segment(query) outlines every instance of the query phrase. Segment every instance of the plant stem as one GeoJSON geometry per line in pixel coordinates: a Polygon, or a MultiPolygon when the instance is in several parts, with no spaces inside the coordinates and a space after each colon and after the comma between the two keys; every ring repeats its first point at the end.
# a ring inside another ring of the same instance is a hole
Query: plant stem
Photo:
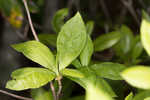
{"type": "Polygon", "coordinates": [[[60,96],[61,96],[62,86],[62,81],[61,83],[62,76],[61,76],[57,79],[59,88],[57,94],[57,100],[59,100],[60,96]]]}
{"type": "Polygon", "coordinates": [[[28,6],[26,0],[23,0],[24,5],[27,13],[27,17],[28,17],[30,27],[32,31],[34,37],[36,41],[40,41],[39,40],[36,33],[32,23],[31,17],[29,11],[28,6]]]}
{"type": "Polygon", "coordinates": [[[10,93],[3,90],[0,90],[0,93],[6,94],[15,98],[23,100],[34,100],[32,98],[22,97],[24,96],[19,96],[15,94],[10,93]]]}
{"type": "Polygon", "coordinates": [[[53,82],[50,82],[50,85],[52,92],[54,100],[57,100],[55,89],[54,84],[53,86],[53,82]]]}
{"type": "Polygon", "coordinates": [[[121,0],[121,1],[125,7],[126,7],[133,17],[136,22],[138,26],[140,26],[140,22],[136,14],[132,5],[132,2],[134,1],[130,0],[126,1],[128,0],[121,0]]]}

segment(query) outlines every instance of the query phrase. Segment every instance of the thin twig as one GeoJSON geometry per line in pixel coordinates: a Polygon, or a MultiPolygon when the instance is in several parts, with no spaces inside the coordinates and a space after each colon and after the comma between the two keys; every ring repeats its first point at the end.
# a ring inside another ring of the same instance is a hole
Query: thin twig
{"type": "Polygon", "coordinates": [[[29,11],[28,6],[26,0],[23,0],[24,5],[27,13],[28,21],[29,19],[29,24],[31,28],[33,35],[36,41],[40,41],[39,40],[36,33],[32,23],[31,17],[29,11]]]}
{"type": "Polygon", "coordinates": [[[122,9],[119,16],[120,16],[118,20],[118,25],[121,26],[125,19],[127,12],[127,8],[126,7],[122,7],[122,9]]]}
{"type": "Polygon", "coordinates": [[[111,22],[111,18],[108,10],[104,1],[105,0],[99,0],[100,5],[102,8],[104,14],[109,22],[111,22]]]}
{"type": "Polygon", "coordinates": [[[121,0],[121,1],[123,4],[129,11],[135,20],[138,25],[139,26],[140,26],[140,22],[136,14],[132,5],[133,0],[132,2],[132,0],[125,1],[127,0],[121,0]]]}
{"type": "Polygon", "coordinates": [[[57,100],[59,100],[60,96],[61,96],[62,86],[62,82],[61,81],[62,77],[61,76],[58,80],[57,78],[59,88],[57,94],[57,100]]]}
{"type": "Polygon", "coordinates": [[[50,82],[50,85],[52,92],[54,100],[57,100],[55,89],[53,83],[54,82],[50,82]]]}
{"type": "Polygon", "coordinates": [[[10,93],[3,90],[0,90],[0,93],[2,93],[13,97],[18,99],[25,100],[34,100],[32,98],[22,97],[24,96],[19,96],[15,94],[10,93]]]}

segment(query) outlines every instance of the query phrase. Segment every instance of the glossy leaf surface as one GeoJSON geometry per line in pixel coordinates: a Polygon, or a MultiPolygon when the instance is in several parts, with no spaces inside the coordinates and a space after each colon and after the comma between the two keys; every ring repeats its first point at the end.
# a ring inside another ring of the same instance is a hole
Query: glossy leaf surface
{"type": "Polygon", "coordinates": [[[150,54],[150,44],[149,46],[150,42],[150,18],[146,12],[143,12],[143,17],[141,27],[141,31],[140,29],[141,33],[141,40],[144,47],[144,48],[148,54],[149,56],[150,54]]]}
{"type": "Polygon", "coordinates": [[[65,68],[66,67],[74,60],[78,57],[85,45],[86,41],[86,31],[84,23],[79,13],[78,12],[75,16],[68,21],[66,23],[62,28],[58,36],[57,41],[57,55],[59,64],[59,68],[60,70],[65,68]]]}
{"type": "Polygon", "coordinates": [[[12,45],[13,48],[19,52],[23,53],[26,57],[39,64],[43,66],[52,70],[52,71],[56,71],[55,64],[55,60],[54,56],[48,47],[47,47],[43,44],[39,42],[35,41],[29,41],[27,42],[26,42],[18,44],[12,45]]]}
{"type": "Polygon", "coordinates": [[[125,70],[121,73],[121,75],[125,80],[126,81],[133,86],[139,88],[146,89],[150,89],[150,79],[149,81],[150,73],[150,67],[140,66],[134,66],[136,67],[132,67],[125,70]]]}
{"type": "Polygon", "coordinates": [[[46,69],[42,68],[32,68],[28,67],[30,68],[25,68],[19,69],[13,72],[11,76],[14,79],[9,81],[8,80],[6,87],[7,88],[13,90],[18,90],[16,91],[23,90],[31,88],[38,88],[46,84],[50,81],[54,79],[55,77],[55,73],[52,72],[46,69]]]}
{"type": "Polygon", "coordinates": [[[96,39],[95,41],[94,39],[94,50],[97,51],[102,51],[111,47],[117,43],[120,39],[120,33],[116,31],[117,32],[113,32],[105,34],[102,35],[97,38],[96,39]]]}

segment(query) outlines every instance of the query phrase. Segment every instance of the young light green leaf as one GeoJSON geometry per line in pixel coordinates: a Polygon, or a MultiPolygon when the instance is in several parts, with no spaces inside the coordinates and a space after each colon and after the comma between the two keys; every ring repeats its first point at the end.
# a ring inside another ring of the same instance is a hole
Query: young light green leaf
{"type": "Polygon", "coordinates": [[[38,37],[40,41],[41,42],[46,45],[56,47],[57,34],[39,34],[38,37]]]}
{"type": "Polygon", "coordinates": [[[133,42],[134,39],[132,31],[126,26],[124,24],[120,29],[120,31],[121,37],[119,42],[114,46],[114,50],[116,51],[117,56],[121,57],[123,60],[128,59],[128,56],[130,55],[127,55],[131,50],[133,46],[134,40],[133,42]]]}
{"type": "Polygon", "coordinates": [[[48,47],[47,47],[43,44],[39,42],[35,41],[30,41],[26,42],[18,44],[12,45],[13,48],[19,52],[23,53],[26,57],[39,64],[45,67],[51,69],[49,70],[55,71],[57,70],[55,66],[55,60],[54,56],[48,47]]]}
{"type": "Polygon", "coordinates": [[[18,90],[16,91],[23,90],[33,88],[38,88],[46,84],[50,81],[54,79],[55,77],[55,73],[43,68],[32,68],[28,67],[30,68],[25,68],[19,69],[13,72],[11,76],[12,76],[13,80],[8,81],[6,87],[7,88],[13,90],[18,90]]]}
{"type": "Polygon", "coordinates": [[[111,98],[112,97],[116,97],[116,95],[113,91],[112,89],[107,82],[103,79],[97,76],[93,71],[89,70],[89,68],[83,67],[80,69],[79,70],[83,75],[84,73],[84,77],[83,78],[79,77],[81,78],[76,77],[72,77],[66,76],[69,78],[74,81],[80,85],[86,90],[90,87],[88,87],[89,84],[95,87],[96,86],[99,90],[105,94],[109,94],[111,98]]]}
{"type": "Polygon", "coordinates": [[[134,100],[144,100],[148,97],[150,97],[150,91],[149,90],[147,91],[143,91],[137,94],[133,99],[134,100]]]}
{"type": "Polygon", "coordinates": [[[140,32],[141,30],[141,40],[144,48],[148,54],[149,56],[150,54],[150,44],[149,46],[150,42],[150,29],[149,31],[150,25],[150,18],[146,12],[143,12],[143,16],[140,32]]]}
{"type": "Polygon", "coordinates": [[[150,100],[150,97],[146,97],[148,98],[144,98],[144,100],[150,100]]]}
{"type": "Polygon", "coordinates": [[[31,91],[31,95],[34,100],[53,100],[53,97],[52,92],[48,91],[44,90],[46,89],[40,88],[36,88],[38,89],[32,89],[31,91]]]}
{"type": "Polygon", "coordinates": [[[116,32],[113,32],[105,34],[102,35],[95,39],[97,40],[94,40],[94,50],[97,51],[102,51],[111,47],[117,43],[120,39],[120,35],[121,36],[119,32],[115,31],[116,32]]]}
{"type": "Polygon", "coordinates": [[[94,21],[88,21],[86,24],[86,26],[87,34],[91,35],[93,31],[94,27],[94,21]]]}
{"type": "Polygon", "coordinates": [[[58,36],[57,41],[57,54],[59,66],[59,70],[61,70],[68,66],[70,63],[78,57],[85,45],[86,41],[86,31],[84,23],[82,19],[82,18],[78,12],[75,16],[68,21],[67,22],[62,28],[58,36]]]}
{"type": "Polygon", "coordinates": [[[64,8],[59,10],[58,10],[54,16],[52,20],[52,26],[54,30],[56,33],[60,32],[61,27],[64,25],[64,18],[68,15],[69,11],[69,9],[68,8],[64,8]]]}
{"type": "Polygon", "coordinates": [[[82,66],[88,66],[90,62],[91,58],[92,55],[94,50],[93,51],[93,47],[94,49],[93,44],[91,39],[88,35],[87,40],[87,41],[85,45],[85,46],[80,55],[80,59],[82,66]]]}
{"type": "Polygon", "coordinates": [[[99,99],[104,100],[113,100],[109,94],[98,87],[98,84],[93,85],[91,84],[87,85],[88,88],[86,90],[86,100],[101,100],[99,99]],[[95,87],[95,85],[96,85],[96,86],[95,87]]]}
{"type": "Polygon", "coordinates": [[[97,75],[101,77],[110,79],[115,80],[122,80],[122,76],[121,78],[120,73],[121,72],[126,68],[124,65],[116,63],[108,62],[103,62],[105,63],[95,64],[89,67],[97,74],[97,75]]]}
{"type": "Polygon", "coordinates": [[[133,86],[139,88],[146,89],[150,89],[150,79],[149,81],[150,73],[150,68],[149,67],[141,66],[134,66],[136,67],[132,67],[125,70],[121,73],[121,75],[125,81],[126,81],[133,86]]]}
{"type": "Polygon", "coordinates": [[[66,69],[68,68],[64,69],[61,71],[64,76],[66,76],[78,78],[84,78],[85,77],[84,74],[79,71],[75,69],[66,69]]]}
{"type": "Polygon", "coordinates": [[[127,96],[126,96],[125,100],[133,100],[133,93],[132,92],[127,96]]]}

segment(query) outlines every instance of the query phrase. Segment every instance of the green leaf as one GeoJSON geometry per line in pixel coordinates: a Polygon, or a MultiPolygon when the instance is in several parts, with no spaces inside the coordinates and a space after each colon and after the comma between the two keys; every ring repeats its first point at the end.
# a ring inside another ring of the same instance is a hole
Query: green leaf
{"type": "Polygon", "coordinates": [[[78,78],[84,78],[85,77],[84,74],[79,71],[75,69],[64,69],[61,71],[64,76],[66,76],[78,78]]]}
{"type": "Polygon", "coordinates": [[[73,66],[77,68],[77,69],[82,67],[82,66],[79,60],[77,59],[75,59],[72,63],[73,66]]]}
{"type": "Polygon", "coordinates": [[[49,70],[42,68],[32,68],[28,67],[30,68],[25,68],[19,69],[13,72],[11,76],[14,79],[9,81],[8,80],[6,87],[7,88],[13,90],[18,90],[16,91],[23,90],[33,88],[38,88],[46,84],[50,81],[54,79],[55,77],[55,73],[54,73],[49,70]]]}
{"type": "Polygon", "coordinates": [[[86,26],[87,34],[91,35],[93,31],[94,27],[94,21],[88,21],[86,24],[86,26]]]}
{"type": "Polygon", "coordinates": [[[57,34],[39,34],[38,37],[40,41],[41,42],[46,45],[56,47],[57,34]]]}
{"type": "Polygon", "coordinates": [[[92,55],[94,50],[92,49],[94,48],[93,45],[91,38],[88,36],[86,44],[83,50],[80,55],[80,59],[82,66],[88,66],[90,62],[91,58],[92,55]]]}
{"type": "Polygon", "coordinates": [[[134,39],[132,31],[127,27],[128,26],[123,25],[120,30],[121,37],[119,42],[114,46],[114,50],[116,51],[117,56],[121,57],[123,60],[128,59],[129,54],[128,56],[127,54],[131,51],[133,44],[134,40],[133,42],[134,39]]]}
{"type": "Polygon", "coordinates": [[[140,28],[141,34],[141,40],[144,48],[148,54],[149,56],[150,54],[150,44],[149,46],[150,42],[150,29],[149,31],[150,25],[150,17],[148,16],[149,15],[144,12],[143,16],[144,14],[144,18],[142,19],[141,30],[140,28]]]}
{"type": "Polygon", "coordinates": [[[136,36],[134,45],[132,50],[131,57],[132,55],[132,59],[137,59],[141,54],[143,50],[143,46],[140,40],[140,36],[138,36],[140,35],[136,36]]]}
{"type": "Polygon", "coordinates": [[[133,99],[134,100],[143,100],[148,97],[150,97],[150,91],[148,90],[149,91],[144,91],[137,94],[133,99]]]}
{"type": "Polygon", "coordinates": [[[87,85],[88,88],[86,89],[86,100],[100,100],[101,99],[101,100],[114,100],[110,97],[110,95],[106,92],[102,90],[98,85],[98,84],[95,84],[93,85],[93,84],[89,84],[87,85]],[[96,85],[96,86],[95,86],[96,85]]]}
{"type": "Polygon", "coordinates": [[[19,52],[23,53],[26,57],[37,63],[38,63],[43,66],[50,69],[55,72],[57,70],[55,66],[55,60],[54,56],[48,47],[47,47],[43,44],[39,42],[35,41],[30,41],[26,42],[18,44],[12,45],[13,48],[19,52]]]}
{"type": "Polygon", "coordinates": [[[120,39],[120,33],[116,31],[117,32],[113,32],[105,34],[102,35],[95,39],[97,40],[94,40],[94,47],[95,49],[93,50],[98,51],[102,51],[111,47],[117,43],[120,39]]]}
{"type": "MultiPolygon", "coordinates": [[[[80,85],[86,90],[88,90],[90,84],[91,85],[95,87],[98,88],[99,92],[100,90],[102,94],[101,95],[104,93],[105,96],[108,95],[111,97],[116,97],[116,95],[113,91],[112,89],[107,82],[103,79],[97,76],[96,75],[95,73],[88,68],[87,67],[83,67],[80,69],[79,70],[83,75],[84,73],[84,77],[83,78],[79,77],[81,78],[77,77],[70,77],[66,76],[69,78],[74,81],[80,85]]],[[[94,90],[93,93],[95,93],[94,90]]],[[[99,95],[98,93],[97,95],[99,95]]]]}
{"type": "Polygon", "coordinates": [[[122,80],[122,76],[121,78],[120,73],[121,72],[126,68],[124,65],[116,63],[108,62],[103,62],[105,63],[95,64],[89,67],[97,74],[97,75],[101,77],[110,79],[115,80],[122,80]]]}
{"type": "Polygon", "coordinates": [[[149,80],[150,74],[150,67],[142,66],[134,66],[136,67],[132,67],[125,70],[121,73],[121,75],[125,80],[126,81],[133,86],[139,88],[146,89],[150,89],[150,78],[149,80]]]}
{"type": "Polygon", "coordinates": [[[126,96],[125,100],[133,100],[133,93],[132,92],[127,96],[126,96]]]}
{"type": "Polygon", "coordinates": [[[52,92],[48,91],[44,90],[46,89],[40,88],[36,88],[38,89],[32,89],[31,91],[31,95],[34,100],[53,100],[53,97],[52,92]]]}
{"type": "Polygon", "coordinates": [[[150,100],[150,97],[146,97],[148,98],[144,98],[144,100],[150,100]]]}
{"type": "Polygon", "coordinates": [[[69,9],[68,8],[65,8],[58,10],[54,16],[52,20],[52,26],[54,30],[56,33],[60,32],[61,27],[64,25],[64,19],[69,13],[69,9]]]}
{"type": "Polygon", "coordinates": [[[67,22],[62,28],[58,36],[57,41],[57,54],[59,65],[59,70],[64,69],[66,67],[74,60],[78,57],[85,45],[86,41],[86,31],[84,23],[82,19],[82,18],[78,12],[75,16],[68,21],[67,22]]]}

